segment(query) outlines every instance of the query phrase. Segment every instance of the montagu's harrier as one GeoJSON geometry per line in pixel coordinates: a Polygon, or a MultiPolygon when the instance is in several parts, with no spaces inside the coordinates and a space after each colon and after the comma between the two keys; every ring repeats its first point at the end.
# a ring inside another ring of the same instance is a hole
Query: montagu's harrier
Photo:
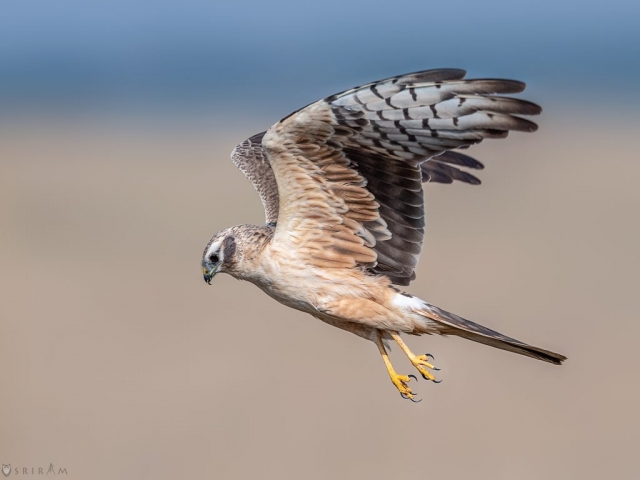
{"type": "Polygon", "coordinates": [[[437,69],[397,76],[344,91],[306,106],[234,148],[231,159],[253,184],[262,200],[266,214],[266,226],[240,225],[217,232],[204,250],[202,265],[206,283],[220,271],[253,283],[281,303],[310,314],[327,323],[373,341],[379,349],[393,384],[405,398],[414,399],[409,376],[396,374],[389,360],[385,344],[393,338],[423,378],[435,381],[429,355],[414,355],[401,339],[400,333],[454,335],[559,365],[566,357],[519,341],[441,309],[397,288],[415,279],[415,270],[422,247],[425,226],[422,182],[480,184],[479,180],[465,169],[483,169],[482,163],[458,151],[487,138],[505,138],[510,130],[535,132],[537,125],[516,115],[537,115],[541,107],[523,100],[499,95],[523,92],[525,83],[500,79],[464,79],[465,71],[456,69],[437,69]]]}

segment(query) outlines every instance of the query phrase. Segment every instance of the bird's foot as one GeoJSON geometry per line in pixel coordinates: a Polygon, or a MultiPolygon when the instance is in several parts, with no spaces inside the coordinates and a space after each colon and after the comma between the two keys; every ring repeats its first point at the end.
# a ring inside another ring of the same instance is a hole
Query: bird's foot
{"type": "Polygon", "coordinates": [[[411,379],[412,378],[417,381],[416,377],[412,375],[400,375],[393,372],[392,374],[390,371],[390,376],[391,380],[394,385],[398,390],[403,398],[411,400],[415,402],[419,402],[421,400],[414,400],[415,395],[412,391],[408,384],[411,379]]]}
{"type": "Polygon", "coordinates": [[[400,375],[396,373],[392,366],[382,339],[382,333],[378,330],[376,338],[376,343],[382,356],[384,362],[393,385],[397,388],[402,398],[410,400],[415,403],[420,402],[420,400],[414,400],[415,396],[408,384],[411,379],[418,380],[414,375],[400,375]]]}
{"type": "Polygon", "coordinates": [[[424,379],[432,381],[435,383],[440,383],[442,380],[436,380],[436,377],[429,370],[439,371],[440,369],[436,368],[429,360],[433,360],[433,356],[430,354],[423,355],[408,355],[409,359],[414,366],[422,376],[424,379]]]}

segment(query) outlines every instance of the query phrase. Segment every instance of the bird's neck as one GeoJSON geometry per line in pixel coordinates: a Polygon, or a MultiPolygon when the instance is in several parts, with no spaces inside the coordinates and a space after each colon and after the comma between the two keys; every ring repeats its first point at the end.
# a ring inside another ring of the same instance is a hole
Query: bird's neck
{"type": "Polygon", "coordinates": [[[267,225],[260,226],[250,225],[244,225],[236,231],[236,240],[238,248],[236,261],[232,269],[227,272],[236,278],[250,281],[257,284],[264,276],[269,267],[269,255],[268,250],[275,230],[275,226],[267,225]]]}

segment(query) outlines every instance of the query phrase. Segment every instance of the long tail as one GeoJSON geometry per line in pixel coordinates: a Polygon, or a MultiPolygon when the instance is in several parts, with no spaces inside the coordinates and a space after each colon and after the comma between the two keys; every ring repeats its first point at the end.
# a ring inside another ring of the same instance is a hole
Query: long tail
{"type": "Polygon", "coordinates": [[[560,354],[529,345],[509,337],[478,324],[436,307],[425,302],[423,307],[418,313],[426,317],[437,324],[438,331],[444,335],[454,335],[488,345],[496,348],[513,352],[558,365],[568,358],[560,354]]]}

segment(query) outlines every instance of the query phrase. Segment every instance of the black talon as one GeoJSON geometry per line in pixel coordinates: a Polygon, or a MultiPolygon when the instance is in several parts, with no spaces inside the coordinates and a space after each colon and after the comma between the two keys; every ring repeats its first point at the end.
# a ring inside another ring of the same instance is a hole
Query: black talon
{"type": "Polygon", "coordinates": [[[441,369],[436,367],[434,367],[433,370],[436,371],[441,371],[441,369]]]}
{"type": "Polygon", "coordinates": [[[418,403],[422,401],[422,399],[416,400],[412,399],[414,398],[409,397],[405,394],[404,393],[400,393],[400,394],[403,399],[407,399],[412,401],[414,403],[418,403]]]}
{"type": "Polygon", "coordinates": [[[425,354],[426,357],[430,357],[433,360],[435,360],[434,356],[432,354],[428,353],[425,354]]]}
{"type": "Polygon", "coordinates": [[[409,378],[413,378],[417,383],[417,378],[412,374],[408,375],[409,378]]]}
{"type": "Polygon", "coordinates": [[[436,379],[432,380],[434,383],[440,383],[443,381],[441,380],[434,380],[436,379]]]}

